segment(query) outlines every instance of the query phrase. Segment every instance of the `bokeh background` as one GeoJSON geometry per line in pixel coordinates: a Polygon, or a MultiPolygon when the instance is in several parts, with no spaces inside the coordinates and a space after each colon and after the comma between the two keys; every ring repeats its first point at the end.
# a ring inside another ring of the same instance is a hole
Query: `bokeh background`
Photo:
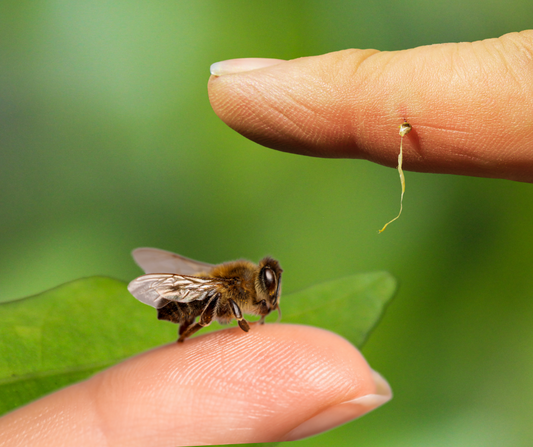
{"type": "Polygon", "coordinates": [[[324,435],[296,443],[305,446],[528,446],[533,444],[533,236],[533,188],[529,184],[455,176],[408,173],[403,216],[379,236],[376,231],[398,211],[400,187],[396,171],[363,161],[314,159],[276,152],[251,143],[224,125],[211,110],[205,90],[211,62],[240,57],[294,58],[354,47],[395,50],[436,43],[478,40],[530,28],[533,23],[531,0],[394,1],[284,1],[252,2],[244,0],[180,1],[45,1],[5,0],[0,3],[0,301],[27,296],[79,277],[99,274],[129,280],[141,273],[128,254],[133,247],[154,246],[213,263],[241,257],[257,260],[268,253],[280,259],[284,270],[284,292],[294,291],[311,284],[361,271],[388,269],[400,280],[400,292],[363,350],[371,365],[389,380],[395,391],[394,401],[365,417],[324,435]]]}

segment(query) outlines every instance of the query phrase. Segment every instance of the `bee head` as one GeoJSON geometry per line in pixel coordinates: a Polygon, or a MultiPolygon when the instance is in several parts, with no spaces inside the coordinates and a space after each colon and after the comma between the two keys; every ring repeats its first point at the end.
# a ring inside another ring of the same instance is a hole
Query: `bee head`
{"type": "Polygon", "coordinates": [[[265,257],[259,264],[259,273],[255,283],[259,304],[264,300],[266,303],[266,307],[264,315],[266,315],[276,308],[279,309],[279,298],[281,291],[281,276],[282,270],[278,262],[270,257],[265,257]]]}

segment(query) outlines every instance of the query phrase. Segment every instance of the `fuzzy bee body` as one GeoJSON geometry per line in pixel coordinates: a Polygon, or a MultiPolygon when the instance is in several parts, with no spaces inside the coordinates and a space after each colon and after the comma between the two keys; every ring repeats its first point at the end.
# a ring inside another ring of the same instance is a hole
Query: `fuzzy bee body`
{"type": "Polygon", "coordinates": [[[217,265],[213,265],[192,260],[170,252],[149,248],[140,248],[133,251],[134,260],[148,273],[130,282],[128,289],[130,293],[140,301],[158,309],[158,319],[171,321],[180,325],[178,342],[181,342],[198,330],[210,324],[213,319],[225,324],[236,318],[241,329],[247,332],[250,324],[243,318],[243,313],[262,316],[259,322],[263,324],[265,316],[274,310],[280,311],[279,298],[281,291],[281,276],[282,270],[277,261],[269,257],[262,259],[259,264],[244,260],[232,261],[217,265]]]}

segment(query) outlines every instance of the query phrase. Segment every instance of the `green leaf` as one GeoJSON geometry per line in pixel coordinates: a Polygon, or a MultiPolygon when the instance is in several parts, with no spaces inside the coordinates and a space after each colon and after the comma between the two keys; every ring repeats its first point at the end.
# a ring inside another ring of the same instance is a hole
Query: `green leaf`
{"type": "Polygon", "coordinates": [[[57,389],[90,376],[98,371],[138,352],[172,340],[176,335],[176,329],[170,325],[159,324],[152,309],[133,299],[123,282],[103,277],[95,277],[73,281],[32,297],[0,304],[0,414],[8,411],[57,389]]]}
{"type": "Polygon", "coordinates": [[[324,328],[342,335],[356,346],[361,348],[370,332],[377,324],[386,306],[394,294],[397,286],[395,278],[387,272],[371,272],[369,273],[358,274],[322,283],[284,297],[282,301],[283,317],[283,322],[305,324],[324,328]]]}
{"type": "MultiPolygon", "coordinates": [[[[176,340],[177,325],[157,320],[155,310],[135,300],[128,292],[125,283],[105,277],[92,277],[71,282],[32,297],[0,304],[0,415],[64,386],[85,379],[96,372],[144,350],[176,340]]],[[[375,326],[386,304],[393,294],[396,286],[395,281],[388,273],[376,272],[347,277],[317,285],[282,298],[283,321],[319,326],[339,333],[360,347],[370,330],[375,326]]],[[[218,323],[200,333],[221,328],[218,323]]]]}

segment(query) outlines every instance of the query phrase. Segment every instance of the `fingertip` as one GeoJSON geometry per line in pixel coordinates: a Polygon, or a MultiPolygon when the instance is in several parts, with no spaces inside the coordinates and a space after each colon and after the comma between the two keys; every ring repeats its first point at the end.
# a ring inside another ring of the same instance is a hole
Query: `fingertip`
{"type": "Polygon", "coordinates": [[[379,106],[379,92],[368,87],[368,71],[375,77],[382,62],[374,62],[383,54],[375,50],[361,50],[351,49],[317,56],[295,59],[260,70],[245,72],[229,77],[211,77],[208,86],[209,97],[213,110],[228,126],[250,139],[270,148],[304,155],[334,158],[366,158],[364,138],[368,129],[360,127],[362,123],[369,124],[369,115],[384,115],[376,110],[379,106]]]}
{"type": "MultiPolygon", "coordinates": [[[[24,420],[27,427],[42,428],[43,407],[50,414],[69,414],[68,421],[58,425],[61,439],[74,439],[78,445],[105,443],[112,445],[188,445],[260,442],[274,442],[287,437],[290,432],[291,439],[299,439],[331,428],[361,415],[384,402],[371,396],[387,396],[387,386],[381,384],[360,353],[345,339],[325,330],[300,325],[268,324],[253,326],[247,334],[236,328],[211,333],[188,340],[182,344],[172,343],[139,355],[98,374],[86,381],[53,394],[31,405],[12,414],[15,420],[24,420]],[[81,424],[84,428],[83,432],[78,431],[81,424]]],[[[53,430],[45,440],[54,440],[53,430]]],[[[32,429],[25,432],[30,437],[32,429]]]]}
{"type": "Polygon", "coordinates": [[[282,59],[261,58],[243,58],[239,59],[234,59],[217,62],[210,66],[210,74],[217,77],[229,74],[236,74],[264,68],[284,62],[282,59]]]}
{"type": "Polygon", "coordinates": [[[343,338],[328,331],[302,325],[268,324],[254,325],[247,334],[237,328],[211,333],[191,339],[180,345],[173,343],[141,355],[118,366],[111,374],[117,374],[99,391],[100,407],[104,409],[104,419],[115,419],[114,427],[127,426],[120,432],[125,433],[135,430],[146,441],[161,436],[177,445],[238,443],[278,441],[300,426],[291,436],[301,438],[332,428],[364,414],[390,398],[390,388],[380,386],[375,374],[357,349],[343,338]],[[139,407],[151,409],[150,417],[138,411],[121,414],[122,405],[130,408],[139,407]],[[371,398],[380,394],[385,400],[371,398]]]}

